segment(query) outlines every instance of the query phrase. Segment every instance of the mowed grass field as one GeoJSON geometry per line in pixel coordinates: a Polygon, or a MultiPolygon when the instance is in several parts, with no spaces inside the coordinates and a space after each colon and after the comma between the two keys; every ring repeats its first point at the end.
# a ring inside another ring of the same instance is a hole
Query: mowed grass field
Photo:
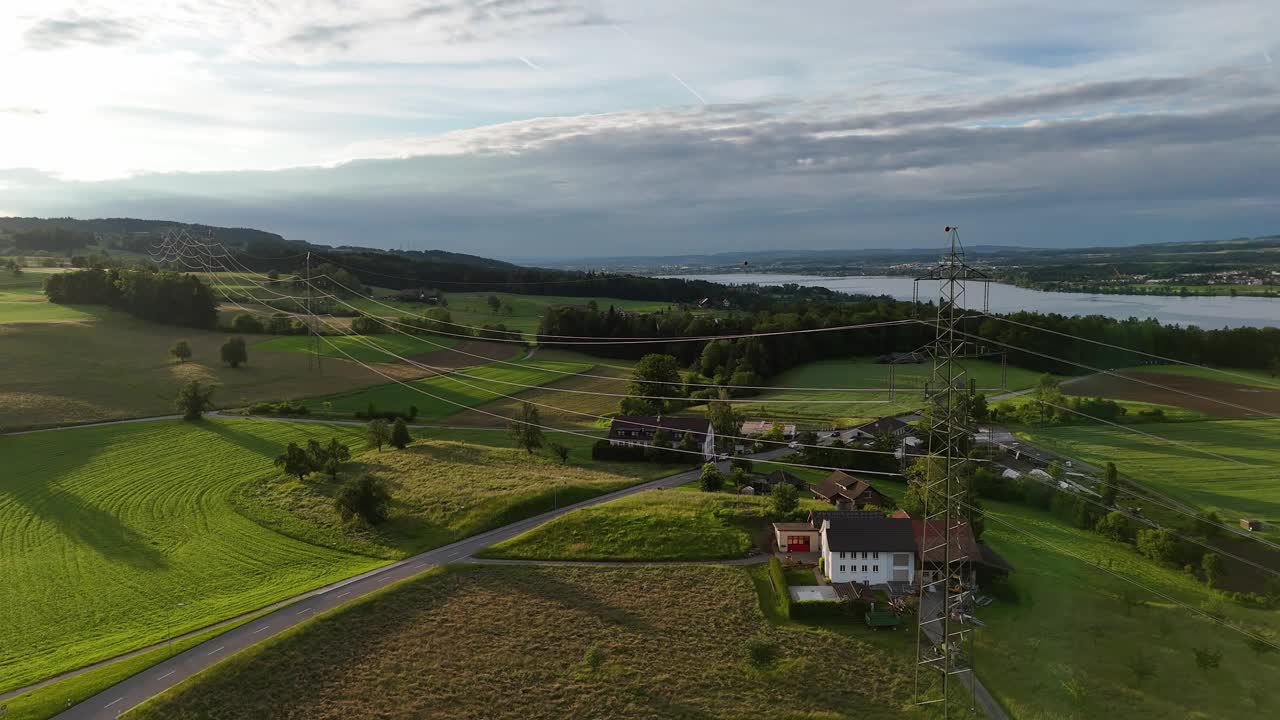
{"type": "Polygon", "coordinates": [[[354,441],[357,429],[320,427],[277,422],[208,420],[198,423],[158,421],[0,437],[0,454],[6,467],[0,478],[0,607],[5,608],[5,621],[0,624],[0,689],[11,688],[182,633],[376,566],[380,561],[312,545],[266,529],[235,511],[229,499],[241,484],[274,471],[270,461],[289,440],[341,438],[354,441]]]}
{"type": "MultiPolygon", "coordinates": [[[[454,338],[441,336],[411,336],[400,334],[366,336],[352,335],[328,336],[320,338],[318,342],[320,355],[327,357],[374,363],[389,363],[398,362],[400,357],[409,357],[427,364],[432,364],[432,358],[422,355],[440,353],[442,357],[447,357],[448,349],[455,347],[459,342],[454,338]]],[[[256,350],[272,352],[310,353],[316,344],[315,340],[308,336],[287,336],[272,338],[255,344],[256,350]]]]}
{"type": "Polygon", "coordinates": [[[1235,524],[1240,517],[1260,518],[1272,522],[1280,522],[1280,420],[1217,420],[1213,421],[1142,425],[1139,430],[1152,436],[1148,437],[1105,426],[1045,427],[1027,431],[1030,439],[1094,463],[1115,462],[1121,472],[1146,485],[1197,506],[1222,512],[1226,522],[1235,524]],[[1199,452],[1195,448],[1233,460],[1226,460],[1199,452]]]}
{"type": "Polygon", "coordinates": [[[347,609],[322,616],[259,647],[237,655],[127,715],[136,719],[231,718],[476,718],[771,718],[819,720],[916,717],[906,706],[911,692],[911,657],[850,635],[774,627],[764,619],[748,572],[730,567],[594,568],[463,566],[449,566],[422,578],[396,585],[347,609]],[[756,637],[776,643],[781,657],[769,670],[756,670],[748,662],[747,643],[756,637]],[[584,660],[593,651],[599,661],[594,668],[584,660]]]}
{"type": "Polygon", "coordinates": [[[56,304],[48,302],[42,291],[44,278],[50,273],[33,270],[24,270],[22,277],[15,277],[9,274],[0,275],[0,323],[46,322],[76,320],[88,317],[87,313],[78,306],[56,304]]]}
{"type": "MultiPolygon", "coordinates": [[[[770,382],[774,389],[760,392],[758,399],[778,402],[739,405],[737,409],[752,416],[791,420],[808,426],[825,427],[849,425],[858,420],[912,411],[924,403],[924,386],[930,379],[931,367],[928,363],[895,365],[877,364],[870,357],[845,360],[831,360],[809,363],[781,374],[770,382]],[[795,388],[837,388],[884,389],[880,392],[804,390],[795,388]],[[895,397],[891,400],[887,391],[891,366],[894,374],[895,397]]],[[[1007,371],[1007,387],[1001,387],[1001,368],[998,362],[971,360],[963,365],[989,397],[1006,390],[1016,390],[1034,385],[1042,374],[1010,366],[1007,371]]]]}
{"type": "Polygon", "coordinates": [[[1226,621],[1254,631],[1261,627],[1280,631],[1280,616],[1274,611],[1248,609],[1225,600],[1179,569],[1153,564],[1128,547],[1091,532],[1067,526],[1049,514],[1013,505],[984,501],[987,518],[984,539],[1015,567],[1010,582],[1019,599],[1016,603],[1000,600],[978,612],[987,626],[977,631],[979,675],[1014,718],[1037,720],[1108,717],[1129,719],[1267,717],[1280,708],[1280,690],[1274,681],[1280,674],[1280,653],[1255,654],[1242,635],[1122,579],[1130,579],[1197,610],[1223,614],[1226,621]],[[1221,666],[1210,671],[1197,668],[1194,648],[1221,652],[1221,666]],[[1140,683],[1132,668],[1140,655],[1155,673],[1140,683]],[[1144,604],[1129,609],[1122,598],[1129,591],[1144,604]]]}
{"type": "MultiPolygon", "coordinates": [[[[312,412],[325,412],[327,406],[332,412],[347,415],[366,410],[370,403],[380,410],[402,410],[414,406],[418,408],[417,422],[438,421],[466,409],[478,406],[506,395],[514,395],[527,390],[527,386],[539,386],[588,370],[591,366],[575,363],[550,362],[532,359],[514,365],[496,363],[463,370],[461,374],[443,375],[413,381],[407,384],[391,383],[348,394],[313,398],[306,403],[312,412]]],[[[489,425],[502,425],[506,420],[491,417],[489,425]]]]}
{"type": "Polygon", "coordinates": [[[669,472],[657,466],[592,463],[587,438],[552,436],[572,448],[569,466],[510,449],[506,433],[486,430],[438,431],[403,451],[363,452],[362,428],[246,419],[198,421],[154,421],[0,437],[5,472],[0,477],[0,605],[7,610],[0,628],[0,690],[16,687],[185,632],[374,567],[385,561],[550,509],[555,501],[572,502],[669,472]],[[271,462],[287,442],[335,437],[350,444],[356,456],[343,473],[369,472],[389,481],[394,499],[390,521],[373,532],[340,523],[331,503],[335,484],[317,475],[302,485],[280,475],[271,462]]]}
{"type": "MultiPolygon", "coordinates": [[[[643,301],[601,297],[584,297],[541,295],[527,295],[511,293],[451,293],[446,291],[445,296],[452,323],[474,327],[501,323],[509,329],[529,333],[535,333],[547,308],[557,305],[585,305],[594,300],[602,312],[610,306],[636,312],[648,312],[666,309],[675,305],[658,301],[643,301]],[[501,309],[494,313],[486,301],[491,294],[510,307],[511,313],[501,309]]],[[[348,302],[366,314],[386,317],[421,314],[429,305],[399,302],[387,297],[380,297],[373,300],[352,300],[348,302]]]]}
{"type": "MultiPolygon", "coordinates": [[[[175,413],[173,402],[179,388],[190,379],[220,386],[213,399],[219,407],[239,407],[255,400],[295,399],[325,393],[341,392],[386,382],[386,379],[356,364],[337,360],[324,363],[323,373],[307,372],[308,357],[299,353],[259,351],[256,346],[270,336],[247,336],[249,363],[233,370],[220,362],[220,347],[230,335],[220,332],[165,326],[142,321],[123,313],[96,306],[84,308],[88,318],[75,321],[0,324],[0,346],[3,350],[4,372],[0,374],[0,430],[175,413]],[[178,339],[188,339],[194,354],[190,361],[176,364],[167,352],[178,339]]],[[[401,365],[383,365],[379,368],[395,377],[420,377],[424,372],[401,365]]]]}

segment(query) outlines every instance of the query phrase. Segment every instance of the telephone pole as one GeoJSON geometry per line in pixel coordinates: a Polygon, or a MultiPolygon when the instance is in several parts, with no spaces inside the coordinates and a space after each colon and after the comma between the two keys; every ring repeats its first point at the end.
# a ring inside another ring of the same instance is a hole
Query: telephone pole
{"type": "MultiPolygon", "coordinates": [[[[973,634],[971,589],[963,571],[970,560],[964,544],[954,541],[958,530],[965,525],[969,514],[966,509],[968,447],[973,430],[969,427],[967,374],[960,360],[977,354],[962,333],[967,285],[970,281],[988,285],[989,277],[965,263],[957,228],[948,225],[949,251],[927,275],[916,278],[916,297],[921,282],[938,282],[938,299],[934,339],[929,348],[933,368],[927,385],[924,429],[928,436],[927,466],[919,479],[924,508],[918,545],[922,562],[917,569],[917,662],[915,670],[915,702],[920,705],[941,704],[941,717],[948,718],[953,677],[970,693],[969,713],[976,712],[973,660],[973,634]]],[[[984,286],[982,298],[985,313],[988,295],[984,286]]]]}

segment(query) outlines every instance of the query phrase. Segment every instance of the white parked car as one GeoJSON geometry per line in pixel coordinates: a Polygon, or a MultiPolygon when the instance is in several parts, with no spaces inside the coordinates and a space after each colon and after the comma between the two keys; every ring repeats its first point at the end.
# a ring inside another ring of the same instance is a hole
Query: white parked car
{"type": "Polygon", "coordinates": [[[793,450],[798,449],[800,448],[800,444],[796,441],[792,441],[792,442],[788,444],[788,448],[793,450]]]}

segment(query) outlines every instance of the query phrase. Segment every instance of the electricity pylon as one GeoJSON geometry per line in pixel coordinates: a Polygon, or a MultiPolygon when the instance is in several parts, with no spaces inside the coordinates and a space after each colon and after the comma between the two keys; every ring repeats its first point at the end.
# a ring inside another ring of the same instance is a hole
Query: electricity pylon
{"type": "Polygon", "coordinates": [[[972,430],[969,426],[969,389],[965,370],[958,360],[977,354],[962,332],[967,284],[974,281],[983,284],[983,312],[987,311],[989,276],[966,264],[957,228],[948,226],[949,251],[927,275],[916,278],[916,297],[921,282],[937,282],[939,288],[934,340],[929,347],[932,369],[923,424],[928,437],[927,466],[920,479],[924,510],[917,543],[921,561],[917,570],[917,652],[915,674],[916,703],[922,705],[940,704],[941,717],[948,718],[953,677],[969,692],[969,712],[974,713],[973,625],[971,592],[963,570],[970,561],[965,544],[953,541],[957,531],[967,521],[965,467],[972,430]]]}

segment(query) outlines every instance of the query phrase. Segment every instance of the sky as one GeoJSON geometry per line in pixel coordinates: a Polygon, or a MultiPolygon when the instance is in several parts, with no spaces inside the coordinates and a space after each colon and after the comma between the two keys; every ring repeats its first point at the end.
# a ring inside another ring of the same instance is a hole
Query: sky
{"type": "Polygon", "coordinates": [[[0,15],[0,215],[151,218],[258,228],[317,243],[451,250],[507,259],[708,253],[795,248],[926,247],[943,241],[943,225],[960,225],[967,245],[1090,246],[1280,234],[1280,2],[1075,0],[1069,3],[930,0],[915,2],[676,0],[5,0],[0,15]]]}

